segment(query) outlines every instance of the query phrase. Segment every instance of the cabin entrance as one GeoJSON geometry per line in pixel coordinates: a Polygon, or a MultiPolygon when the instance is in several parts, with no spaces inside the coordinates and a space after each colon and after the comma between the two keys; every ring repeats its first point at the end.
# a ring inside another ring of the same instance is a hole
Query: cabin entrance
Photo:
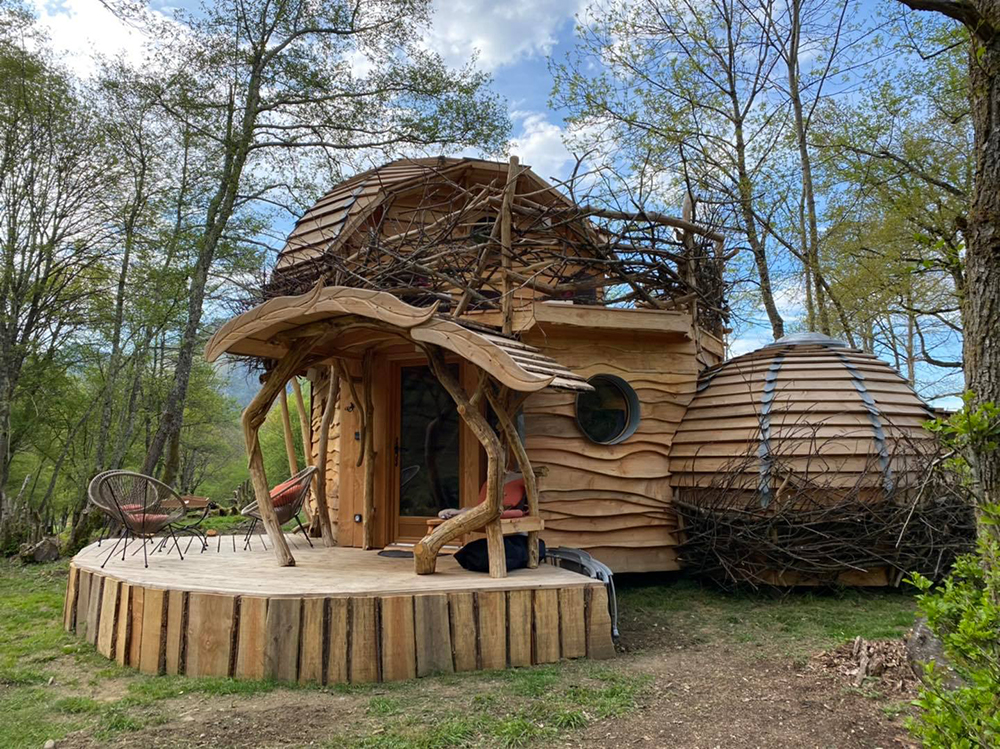
{"type": "MultiPolygon", "coordinates": [[[[426,365],[398,365],[397,389],[398,407],[397,431],[393,449],[393,470],[396,495],[395,542],[412,543],[425,536],[428,518],[437,516],[439,511],[448,508],[459,508],[461,499],[461,483],[460,418],[453,399],[426,365]]],[[[450,365],[454,375],[458,378],[459,365],[450,365]]]]}

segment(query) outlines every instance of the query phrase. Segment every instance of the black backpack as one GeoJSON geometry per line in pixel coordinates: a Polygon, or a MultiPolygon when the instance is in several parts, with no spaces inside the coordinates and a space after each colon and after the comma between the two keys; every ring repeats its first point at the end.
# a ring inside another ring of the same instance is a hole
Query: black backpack
{"type": "MultiPolygon", "coordinates": [[[[466,570],[478,572],[489,572],[488,548],[486,539],[478,539],[467,544],[454,554],[454,558],[466,570]]],[[[523,535],[504,536],[504,544],[507,570],[510,571],[527,567],[528,559],[528,553],[527,536],[523,535]]],[[[539,539],[539,561],[545,560],[545,543],[539,539]]]]}

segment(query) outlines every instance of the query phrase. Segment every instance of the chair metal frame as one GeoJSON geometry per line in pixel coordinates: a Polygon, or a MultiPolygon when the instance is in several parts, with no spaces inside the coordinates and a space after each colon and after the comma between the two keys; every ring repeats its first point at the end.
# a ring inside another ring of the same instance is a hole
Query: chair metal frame
{"type": "MultiPolygon", "coordinates": [[[[91,503],[113,522],[120,526],[120,531],[114,545],[101,565],[102,569],[121,545],[123,562],[130,542],[141,537],[144,559],[144,566],[148,568],[147,542],[166,529],[181,560],[183,556],[174,531],[174,525],[186,516],[186,505],[178,493],[168,485],[154,478],[135,472],[120,470],[112,470],[97,474],[88,485],[88,497],[91,503]],[[146,518],[162,516],[162,518],[149,523],[146,518]]],[[[169,540],[165,537],[159,548],[163,548],[169,540]]]]}
{"type": "MultiPolygon", "coordinates": [[[[279,526],[283,525],[293,519],[311,547],[313,546],[306,529],[301,522],[298,517],[310,488],[313,475],[318,469],[314,466],[308,466],[295,474],[283,483],[294,480],[298,486],[298,493],[293,501],[274,508],[277,516],[279,526]]],[[[258,504],[256,500],[241,509],[241,514],[251,519],[250,525],[244,537],[244,551],[249,547],[253,533],[257,525],[263,519],[259,513],[258,504]]]]}

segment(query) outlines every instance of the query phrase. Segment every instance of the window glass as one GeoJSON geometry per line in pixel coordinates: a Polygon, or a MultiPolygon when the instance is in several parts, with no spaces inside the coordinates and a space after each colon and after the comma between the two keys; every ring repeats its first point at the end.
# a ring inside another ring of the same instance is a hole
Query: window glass
{"type": "Polygon", "coordinates": [[[600,444],[615,444],[624,440],[637,430],[639,419],[639,404],[637,395],[628,383],[621,378],[613,375],[598,375],[588,380],[595,390],[581,393],[577,397],[577,418],[580,428],[589,439],[600,444]]]}

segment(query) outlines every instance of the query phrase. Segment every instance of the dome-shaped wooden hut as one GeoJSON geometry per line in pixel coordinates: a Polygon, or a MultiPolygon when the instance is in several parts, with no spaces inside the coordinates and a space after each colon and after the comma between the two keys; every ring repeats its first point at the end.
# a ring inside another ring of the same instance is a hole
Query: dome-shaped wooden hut
{"type": "Polygon", "coordinates": [[[935,530],[927,524],[947,522],[944,516],[929,521],[927,512],[946,511],[926,493],[930,460],[937,447],[935,437],[922,426],[933,414],[902,376],[883,360],[821,334],[804,333],[785,337],[772,344],[704,370],[672,444],[670,466],[675,504],[687,534],[681,550],[682,564],[730,578],[795,583],[830,577],[876,583],[891,568],[904,569],[924,556],[935,530]]]}

